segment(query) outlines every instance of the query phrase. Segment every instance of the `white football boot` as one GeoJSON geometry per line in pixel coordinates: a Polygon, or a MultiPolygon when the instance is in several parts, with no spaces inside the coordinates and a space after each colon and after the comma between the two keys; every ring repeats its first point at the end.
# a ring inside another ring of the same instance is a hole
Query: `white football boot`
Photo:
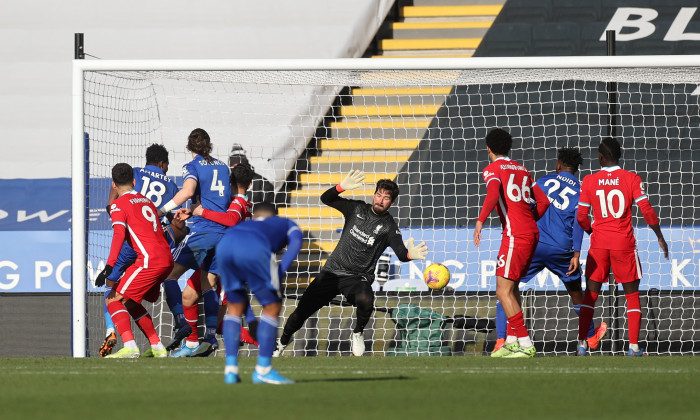
{"type": "Polygon", "coordinates": [[[358,357],[363,355],[365,351],[365,344],[363,335],[362,331],[357,333],[352,333],[351,340],[351,348],[353,355],[358,357]]]}

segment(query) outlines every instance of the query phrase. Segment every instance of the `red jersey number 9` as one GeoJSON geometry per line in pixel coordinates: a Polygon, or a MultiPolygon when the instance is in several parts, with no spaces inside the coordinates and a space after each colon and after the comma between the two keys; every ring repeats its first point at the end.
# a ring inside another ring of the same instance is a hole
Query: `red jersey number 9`
{"type": "Polygon", "coordinates": [[[158,219],[151,208],[147,206],[143,206],[145,207],[142,207],[142,213],[145,219],[153,224],[153,228],[154,232],[158,232],[157,226],[158,228],[158,219]]]}

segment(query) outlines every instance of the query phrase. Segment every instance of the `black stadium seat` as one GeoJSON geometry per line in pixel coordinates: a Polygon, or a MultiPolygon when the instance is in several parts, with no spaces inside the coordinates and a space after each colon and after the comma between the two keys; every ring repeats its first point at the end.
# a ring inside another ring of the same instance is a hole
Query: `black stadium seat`
{"type": "Polygon", "coordinates": [[[600,0],[588,0],[584,1],[578,0],[552,0],[553,11],[552,16],[552,21],[557,22],[590,22],[600,20],[601,10],[600,0]]]}
{"type": "Polygon", "coordinates": [[[529,55],[531,39],[531,25],[527,23],[497,23],[492,26],[481,43],[487,47],[488,56],[504,57],[513,56],[524,56],[529,55]]]}
{"type": "Polygon", "coordinates": [[[552,0],[508,0],[506,5],[496,21],[511,22],[541,22],[551,20],[552,10],[552,0]]]}
{"type": "Polygon", "coordinates": [[[533,41],[531,47],[531,54],[537,56],[555,56],[578,55],[580,48],[580,29],[578,23],[544,23],[538,25],[533,28],[533,41]]]}

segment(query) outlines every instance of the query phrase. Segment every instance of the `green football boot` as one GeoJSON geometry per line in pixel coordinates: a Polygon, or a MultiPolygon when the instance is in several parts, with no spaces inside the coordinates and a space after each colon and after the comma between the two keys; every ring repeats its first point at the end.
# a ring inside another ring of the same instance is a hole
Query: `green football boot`
{"type": "Polygon", "coordinates": [[[105,358],[139,358],[140,356],[140,351],[137,349],[133,349],[125,347],[116,352],[116,353],[105,356],[105,358]]]}

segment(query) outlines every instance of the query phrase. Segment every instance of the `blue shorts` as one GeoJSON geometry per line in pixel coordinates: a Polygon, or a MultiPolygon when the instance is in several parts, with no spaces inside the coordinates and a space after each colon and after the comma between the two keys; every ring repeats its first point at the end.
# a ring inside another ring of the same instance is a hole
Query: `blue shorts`
{"type": "Polygon", "coordinates": [[[278,267],[275,254],[271,252],[268,240],[261,234],[254,232],[240,232],[236,236],[229,235],[222,239],[217,248],[218,269],[222,286],[230,302],[236,302],[231,298],[235,295],[247,294],[246,284],[262,306],[281,301],[279,290],[280,285],[278,267]]]}
{"type": "Polygon", "coordinates": [[[106,279],[113,282],[118,282],[127,268],[133,264],[136,260],[137,254],[130,245],[126,242],[124,242],[117,259],[112,272],[106,279]]]}
{"type": "Polygon", "coordinates": [[[193,270],[197,270],[201,267],[205,271],[209,272],[214,254],[215,248],[223,236],[223,232],[191,232],[185,237],[173,253],[174,262],[193,270]]]}
{"type": "Polygon", "coordinates": [[[581,281],[581,273],[580,269],[569,276],[566,274],[569,269],[570,261],[574,254],[572,250],[565,250],[539,241],[537,246],[528,271],[526,275],[519,281],[526,283],[536,276],[539,272],[546,268],[559,277],[561,281],[566,282],[581,281]]]}

